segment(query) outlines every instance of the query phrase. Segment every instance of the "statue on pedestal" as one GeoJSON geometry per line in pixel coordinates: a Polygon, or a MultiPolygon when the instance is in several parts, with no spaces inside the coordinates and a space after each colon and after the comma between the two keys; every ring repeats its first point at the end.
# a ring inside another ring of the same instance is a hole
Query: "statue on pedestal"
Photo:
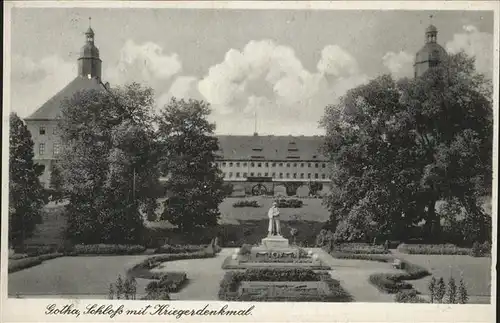
{"type": "Polygon", "coordinates": [[[269,230],[268,236],[280,236],[280,222],[279,218],[280,212],[277,206],[277,202],[273,202],[272,207],[271,207],[268,212],[269,222],[268,232],[269,230]]]}

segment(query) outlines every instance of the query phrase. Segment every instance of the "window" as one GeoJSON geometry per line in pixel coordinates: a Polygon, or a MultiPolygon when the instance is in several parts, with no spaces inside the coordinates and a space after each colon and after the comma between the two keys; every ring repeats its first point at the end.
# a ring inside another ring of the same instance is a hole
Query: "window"
{"type": "Polygon", "coordinates": [[[297,173],[293,173],[293,178],[296,179],[297,177],[297,173]]]}
{"type": "Polygon", "coordinates": [[[318,168],[318,163],[315,163],[315,168],[318,168]]]}
{"type": "Polygon", "coordinates": [[[276,173],[274,171],[272,174],[272,178],[275,178],[276,177],[276,173]]]}
{"type": "Polygon", "coordinates": [[[297,163],[295,163],[294,162],[293,167],[297,167],[297,163]]]}
{"type": "Polygon", "coordinates": [[[322,174],[321,178],[324,179],[326,178],[325,174],[322,174]]]}
{"type": "Polygon", "coordinates": [[[308,167],[311,167],[311,163],[308,163],[308,167]]]}
{"type": "Polygon", "coordinates": [[[240,162],[236,162],[236,167],[240,167],[240,162]]]}
{"type": "Polygon", "coordinates": [[[252,163],[250,163],[250,167],[255,167],[255,165],[252,161],[252,163]]]}
{"type": "Polygon", "coordinates": [[[315,173],[315,179],[318,179],[319,178],[318,173],[315,173]]]}
{"type": "Polygon", "coordinates": [[[226,178],[227,174],[224,172],[223,174],[224,178],[226,178]]]}
{"type": "Polygon", "coordinates": [[[238,172],[236,172],[236,178],[240,178],[240,173],[238,172]]]}
{"type": "Polygon", "coordinates": [[[229,167],[233,167],[233,163],[231,162],[229,162],[229,167]]]}
{"type": "Polygon", "coordinates": [[[282,167],[283,165],[283,163],[279,163],[279,166],[282,167]]]}
{"type": "Polygon", "coordinates": [[[304,163],[302,163],[301,162],[300,167],[304,167],[304,163]]]}
{"type": "Polygon", "coordinates": [[[254,173],[252,171],[250,174],[250,177],[253,177],[254,175],[254,173]]]}
{"type": "Polygon", "coordinates": [[[44,155],[45,149],[45,143],[40,143],[39,146],[39,155],[44,155]]]}
{"type": "Polygon", "coordinates": [[[225,167],[226,165],[226,163],[224,161],[222,164],[222,167],[225,167]]]}
{"type": "Polygon", "coordinates": [[[258,167],[262,167],[262,163],[258,163],[257,166],[258,167]]]}
{"type": "Polygon", "coordinates": [[[229,178],[232,178],[233,173],[231,172],[229,172],[228,175],[229,178]]]}
{"type": "Polygon", "coordinates": [[[46,130],[45,126],[40,126],[39,129],[39,133],[40,135],[44,135],[46,134],[46,130]]]}
{"type": "Polygon", "coordinates": [[[308,179],[311,179],[311,173],[308,173],[308,179]]]}
{"type": "Polygon", "coordinates": [[[272,163],[272,167],[275,167],[276,165],[276,163],[272,163]]]}
{"type": "Polygon", "coordinates": [[[270,174],[266,172],[264,175],[266,177],[270,176],[268,175],[270,174]]]}
{"type": "Polygon", "coordinates": [[[53,152],[54,156],[55,156],[59,155],[60,151],[60,144],[58,143],[54,143],[53,150],[53,152]]]}
{"type": "Polygon", "coordinates": [[[283,173],[279,173],[279,178],[283,178],[283,173]]]}
{"type": "Polygon", "coordinates": [[[257,173],[257,177],[261,177],[263,175],[260,173],[261,172],[257,173]]]}
{"type": "Polygon", "coordinates": [[[324,162],[322,165],[322,168],[325,168],[326,166],[326,164],[324,162]]]}
{"type": "Polygon", "coordinates": [[[247,163],[245,161],[243,164],[243,167],[247,167],[247,163]]]}
{"type": "Polygon", "coordinates": [[[304,173],[301,173],[300,176],[301,179],[305,178],[304,177],[304,173]]]}
{"type": "Polygon", "coordinates": [[[246,178],[247,177],[247,173],[245,171],[243,174],[243,178],[246,178]]]}
{"type": "Polygon", "coordinates": [[[290,167],[290,163],[286,163],[286,167],[290,167]]]}

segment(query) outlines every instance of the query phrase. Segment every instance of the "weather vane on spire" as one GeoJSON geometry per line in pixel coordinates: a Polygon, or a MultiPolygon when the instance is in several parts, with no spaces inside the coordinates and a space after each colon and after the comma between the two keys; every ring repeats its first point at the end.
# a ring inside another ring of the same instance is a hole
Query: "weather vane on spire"
{"type": "Polygon", "coordinates": [[[428,17],[430,18],[430,23],[432,24],[433,15],[432,14],[428,17]]]}

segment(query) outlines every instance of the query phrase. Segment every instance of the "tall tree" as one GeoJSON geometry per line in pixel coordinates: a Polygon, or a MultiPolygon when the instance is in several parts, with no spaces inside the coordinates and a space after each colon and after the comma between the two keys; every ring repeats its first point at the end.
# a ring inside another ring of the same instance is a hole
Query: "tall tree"
{"type": "Polygon", "coordinates": [[[424,219],[427,237],[438,237],[440,232],[440,221],[435,210],[436,200],[458,198],[467,209],[481,235],[488,231],[484,215],[478,205],[479,197],[487,193],[491,186],[491,157],[492,137],[491,84],[474,71],[474,60],[461,53],[452,56],[439,67],[431,69],[419,79],[394,81],[390,76],[383,76],[349,91],[338,104],[327,107],[322,123],[327,131],[325,151],[335,165],[332,192],[326,201],[332,214],[330,224],[338,229],[337,236],[342,239],[351,239],[372,233],[375,225],[377,232],[401,238],[407,236],[409,228],[424,219]]]}
{"type": "Polygon", "coordinates": [[[24,123],[15,113],[10,114],[9,159],[9,244],[17,248],[22,247],[24,240],[32,234],[36,224],[41,222],[41,215],[42,209],[45,203],[45,194],[38,177],[43,173],[43,166],[37,164],[33,162],[34,155],[33,148],[34,145],[29,131],[24,123]]]}
{"type": "Polygon", "coordinates": [[[209,105],[203,102],[192,100],[187,101],[172,99],[170,103],[163,108],[158,119],[158,139],[161,146],[163,155],[162,170],[167,177],[167,187],[169,194],[162,217],[178,227],[181,231],[188,231],[197,228],[216,225],[220,215],[218,207],[225,195],[222,175],[215,164],[216,152],[218,148],[218,139],[213,136],[215,125],[206,120],[210,112],[209,105]]]}
{"type": "Polygon", "coordinates": [[[141,239],[143,224],[141,212],[146,213],[154,212],[159,192],[158,155],[155,142],[155,132],[152,125],[154,101],[152,90],[135,83],[124,87],[102,91],[82,91],[63,104],[63,111],[59,123],[63,148],[59,164],[65,192],[69,197],[67,208],[69,219],[68,235],[74,242],[91,243],[136,243],[141,239]]]}

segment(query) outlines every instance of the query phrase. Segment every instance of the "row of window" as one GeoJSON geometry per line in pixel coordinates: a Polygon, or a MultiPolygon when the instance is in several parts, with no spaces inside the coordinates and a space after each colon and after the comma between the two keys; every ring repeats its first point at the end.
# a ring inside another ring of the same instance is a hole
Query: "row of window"
{"type": "MultiPolygon", "coordinates": [[[[298,178],[302,179],[306,178],[304,173],[297,174],[299,173],[292,173],[294,174],[286,173],[287,174],[281,173],[274,173],[274,172],[270,174],[272,178],[281,178],[279,179],[288,178],[286,179],[292,178],[296,179],[298,178]]],[[[235,174],[234,172],[235,178],[241,178],[240,176],[241,174],[243,179],[248,177],[246,172],[244,173],[236,172],[235,174]]],[[[307,175],[307,179],[311,179],[313,175],[315,179],[319,179],[320,175],[320,174],[316,173],[313,174],[309,173],[307,175]]],[[[233,172],[227,172],[229,173],[224,173],[224,178],[233,178],[233,172]]],[[[321,179],[326,179],[326,175],[321,173],[321,179]]],[[[249,176],[254,178],[255,174],[256,173],[251,172],[249,176]]],[[[256,176],[258,177],[262,177],[262,173],[257,173],[256,176]]],[[[264,177],[269,177],[269,173],[265,172],[267,173],[264,173],[264,177]]]]}
{"type": "MultiPolygon", "coordinates": [[[[61,147],[59,143],[54,143],[53,146],[53,155],[58,155],[60,152],[61,147]]],[[[45,155],[46,148],[46,144],[44,143],[40,143],[39,146],[39,152],[38,150],[39,155],[45,155]]]]}
{"type": "MultiPolygon", "coordinates": [[[[45,135],[46,133],[46,127],[44,126],[40,126],[39,129],[39,134],[41,135],[45,135]]],[[[57,127],[54,127],[53,130],[53,134],[56,135],[57,133],[57,127]]]]}
{"type": "MultiPolygon", "coordinates": [[[[282,167],[285,165],[287,167],[298,167],[299,165],[298,163],[278,163],[274,162],[272,163],[264,162],[266,163],[258,162],[259,163],[250,162],[250,167],[256,167],[254,166],[261,167],[269,167],[270,164],[272,168],[277,166],[282,167]]],[[[223,162],[219,163],[215,163],[220,167],[227,167],[225,166],[231,167],[235,166],[236,167],[241,167],[239,166],[247,167],[248,163],[246,162],[241,163],[239,162],[234,162],[236,163],[230,162],[223,162]]],[[[315,168],[319,168],[321,164],[317,163],[313,163],[315,168]]],[[[321,167],[321,168],[325,168],[327,164],[323,163],[322,162],[321,167]]],[[[300,168],[301,167],[305,167],[305,163],[300,163],[300,168]]],[[[312,163],[307,163],[307,167],[312,167],[312,163]]]]}

